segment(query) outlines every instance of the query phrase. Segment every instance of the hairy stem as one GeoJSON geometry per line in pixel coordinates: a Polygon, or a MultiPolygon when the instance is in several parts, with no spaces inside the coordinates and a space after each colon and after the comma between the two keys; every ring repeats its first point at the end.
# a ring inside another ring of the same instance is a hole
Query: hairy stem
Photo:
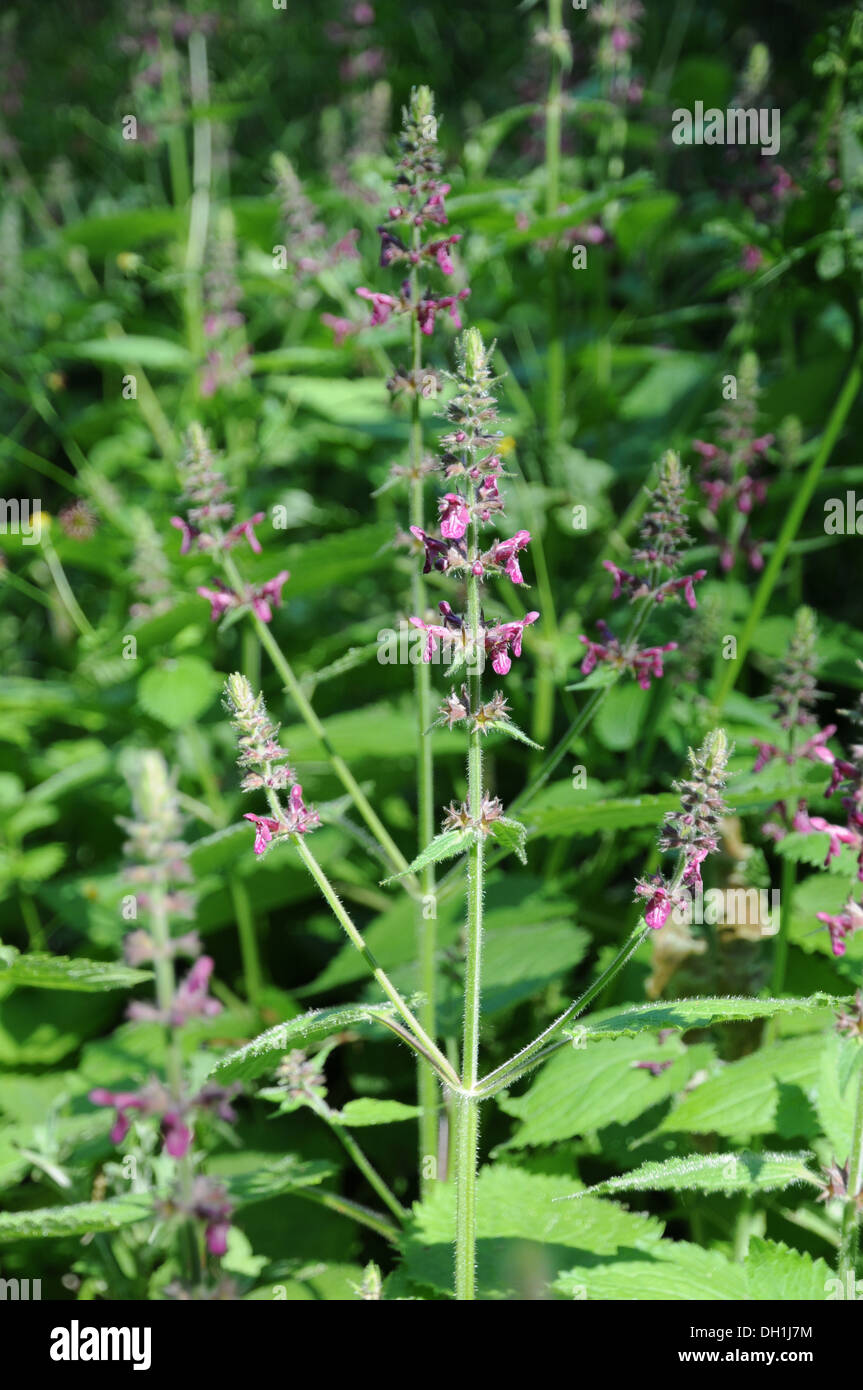
{"type": "MultiPolygon", "coordinates": [[[[475,1298],[477,1157],[479,1125],[478,1102],[473,1094],[461,1094],[457,1102],[456,1125],[456,1299],[469,1302],[475,1298]]],[[[484,873],[484,847],[482,834],[475,828],[468,856],[467,889],[467,931],[464,994],[464,1016],[462,1074],[462,1091],[472,1093],[478,1080],[478,1060],[481,1013],[481,970],[484,873]]],[[[481,659],[483,652],[478,577],[469,572],[467,591],[470,673],[468,678],[471,711],[476,714],[481,704],[481,659]]],[[[482,812],[483,788],[483,754],[481,729],[477,726],[470,731],[468,754],[468,811],[474,827],[478,826],[482,812]]],[[[468,504],[471,515],[470,554],[477,555],[479,538],[474,483],[469,481],[468,504]]]]}
{"type": "MultiPolygon", "coordinates": [[[[419,850],[423,850],[435,837],[434,775],[432,742],[428,732],[432,719],[431,669],[428,663],[420,662],[413,666],[417,727],[417,791],[419,850]]],[[[419,1016],[430,1037],[436,1036],[436,966],[437,932],[435,895],[436,879],[434,864],[428,864],[420,872],[420,899],[415,906],[420,983],[423,1000],[419,1016]]],[[[411,474],[410,495],[411,524],[421,529],[425,527],[424,484],[421,468],[423,448],[419,384],[422,367],[422,340],[416,313],[410,315],[413,386],[409,457],[411,474]]],[[[418,1064],[418,1099],[421,1110],[418,1135],[421,1183],[425,1182],[427,1160],[437,1154],[437,1091],[434,1076],[420,1060],[418,1064]]],[[[416,564],[412,577],[412,604],[415,615],[424,619],[426,602],[425,585],[420,567],[416,564]]],[[[411,273],[411,300],[417,302],[418,278],[415,267],[411,273]]],[[[413,226],[413,248],[416,252],[421,242],[420,227],[413,226]]]]}

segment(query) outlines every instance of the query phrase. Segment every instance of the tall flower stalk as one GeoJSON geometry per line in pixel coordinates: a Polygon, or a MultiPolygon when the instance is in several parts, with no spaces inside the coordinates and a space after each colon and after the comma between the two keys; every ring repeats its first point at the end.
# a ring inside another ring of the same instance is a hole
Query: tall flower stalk
{"type": "MultiPolygon", "coordinates": [[[[397,372],[387,384],[393,398],[404,394],[410,402],[408,469],[398,468],[396,476],[408,476],[410,531],[421,534],[425,525],[425,482],[429,470],[423,458],[422,399],[437,392],[437,377],[423,366],[423,337],[432,334],[438,310],[448,308],[458,327],[458,304],[468,291],[435,299],[420,283],[420,274],[454,272],[450,249],[461,237],[457,234],[440,238],[433,230],[447,224],[444,199],[450,185],[442,182],[433,94],[427,86],[414,87],[402,117],[394,203],[388,210],[388,220],[377,229],[381,239],[380,266],[407,269],[398,300],[362,288],[357,292],[373,304],[373,323],[386,321],[392,311],[407,313],[409,322],[410,366],[407,372],[397,372]]],[[[427,845],[434,837],[435,819],[433,748],[427,732],[432,721],[432,692],[429,668],[418,662],[413,667],[417,738],[417,811],[419,847],[427,845]]],[[[417,904],[417,941],[420,979],[424,1000],[420,1012],[426,1029],[433,1036],[436,1029],[437,968],[436,883],[434,864],[430,861],[419,870],[420,898],[417,904]]],[[[437,1096],[433,1077],[420,1066],[417,1085],[421,1110],[419,1145],[421,1173],[427,1173],[426,1160],[437,1155],[437,1096]]],[[[411,582],[411,603],[414,613],[425,615],[426,591],[421,569],[415,566],[411,582]]]]}
{"type": "Polygon", "coordinates": [[[465,576],[466,614],[460,618],[447,601],[440,604],[443,624],[428,624],[418,615],[411,621],[426,634],[424,658],[427,662],[439,641],[466,667],[467,681],[458,692],[454,687],[441,708],[440,722],[465,724],[468,736],[467,800],[459,806],[451,805],[444,822],[444,834],[462,835],[467,849],[467,911],[461,1085],[457,1100],[455,1156],[456,1200],[456,1298],[469,1301],[475,1297],[477,1155],[479,1134],[478,1095],[485,842],[489,834],[520,844],[522,828],[503,817],[501,802],[489,795],[484,784],[483,741],[490,726],[517,733],[510,724],[504,699],[500,691],[488,702],[483,701],[482,672],[487,656],[498,676],[509,672],[511,654],[520,655],[523,629],[540,615],[531,611],[519,622],[493,624],[485,618],[481,602],[481,585],[488,576],[501,572],[516,584],[524,583],[517,555],[531,540],[527,531],[484,547],[480,530],[504,510],[498,484],[503,469],[496,447],[500,435],[494,431],[496,412],[489,352],[476,329],[468,329],[459,345],[456,391],[446,409],[451,429],[442,439],[444,476],[460,491],[447,492],[440,502],[441,538],[413,529],[426,551],[426,568],[465,576]]]}

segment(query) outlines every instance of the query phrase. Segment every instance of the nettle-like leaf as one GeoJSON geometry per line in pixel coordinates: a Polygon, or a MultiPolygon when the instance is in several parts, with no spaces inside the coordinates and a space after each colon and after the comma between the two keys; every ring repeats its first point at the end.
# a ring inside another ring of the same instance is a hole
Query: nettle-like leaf
{"type": "Polygon", "coordinates": [[[369,1005],[342,1006],[310,1011],[305,1014],[274,1026],[239,1049],[220,1059],[210,1070],[209,1075],[221,1083],[233,1081],[247,1081],[274,1069],[282,1056],[293,1048],[302,1046],[364,1023],[371,1023],[391,1017],[395,1011],[392,1005],[369,1005]]]}
{"type": "Polygon", "coordinates": [[[737,1061],[722,1065],[716,1073],[680,1099],[660,1125],[660,1131],[676,1131],[690,1133],[716,1133],[732,1138],[745,1138],[752,1135],[775,1132],[786,1138],[818,1136],[820,1128],[811,1098],[819,1077],[824,1036],[809,1034],[774,1043],[737,1061]]]}
{"type": "Polygon", "coordinates": [[[274,1162],[268,1158],[267,1165],[232,1174],[220,1169],[218,1158],[209,1164],[212,1175],[224,1177],[231,1201],[235,1206],[240,1207],[268,1200],[286,1193],[318,1185],[334,1175],[334,1166],[324,1160],[304,1160],[293,1154],[288,1154],[274,1162]]]}
{"type": "MultiPolygon", "coordinates": [[[[478,1176],[477,1237],[478,1290],[481,1298],[536,1297],[537,1269],[549,1283],[559,1272],[571,1267],[578,1251],[590,1262],[601,1256],[615,1258],[623,1251],[640,1251],[648,1259],[660,1244],[663,1224],[654,1218],[627,1212],[612,1202],[587,1196],[581,1204],[554,1201],[572,1192],[572,1178],[532,1173],[500,1164],[483,1168],[478,1176]]],[[[455,1196],[453,1183],[434,1183],[427,1197],[416,1204],[404,1246],[404,1272],[418,1284],[447,1295],[452,1293],[452,1244],[455,1228],[455,1196]]]]}
{"type": "Polygon", "coordinates": [[[383,884],[388,884],[411,873],[416,873],[428,865],[452,858],[463,852],[474,839],[474,832],[470,829],[457,829],[443,832],[435,837],[410,864],[407,869],[384,880],[383,884]]]}
{"type": "Polygon", "coordinates": [[[527,833],[524,825],[518,820],[502,817],[491,824],[490,833],[501,846],[508,852],[514,852],[521,863],[526,865],[527,859],[525,848],[527,833]]]}
{"type": "Polygon", "coordinates": [[[664,1239],[646,1253],[623,1251],[612,1261],[587,1262],[560,1275],[553,1285],[554,1292],[565,1298],[610,1301],[654,1300],[669,1301],[818,1301],[826,1299],[835,1281],[827,1263],[779,1243],[752,1237],[745,1263],[736,1263],[720,1251],[705,1249],[692,1243],[664,1239]]]}
{"type": "Polygon", "coordinates": [[[422,1113],[420,1107],[393,1100],[363,1097],[348,1101],[337,1115],[338,1122],[348,1127],[363,1127],[381,1125],[415,1119],[422,1113]]]}
{"type": "Polygon", "coordinates": [[[106,962],[37,953],[20,955],[14,947],[4,946],[0,948],[0,983],[14,986],[83,992],[99,992],[121,988],[129,989],[152,978],[151,972],[132,968],[122,963],[106,962]]]}
{"type": "Polygon", "coordinates": [[[514,1148],[548,1144],[598,1130],[607,1124],[626,1124],[683,1089],[690,1079],[714,1059],[713,1049],[705,1042],[686,1048],[679,1038],[669,1038],[660,1044],[655,1038],[619,1038],[584,1046],[579,1039],[550,1058],[524,1095],[498,1097],[502,1108],[522,1121],[520,1127],[505,1147],[514,1148]],[[657,1076],[637,1064],[645,1063],[669,1064],[657,1076]]]}
{"type": "Polygon", "coordinates": [[[829,1141],[832,1152],[840,1163],[844,1163],[850,1152],[861,1070],[863,1070],[863,1049],[857,1039],[842,1036],[832,1031],[825,1039],[815,1097],[816,1110],[824,1133],[829,1141]]]}
{"type": "Polygon", "coordinates": [[[610,1261],[588,1260],[560,1275],[552,1286],[554,1292],[564,1298],[594,1301],[738,1301],[748,1298],[748,1286],[745,1266],[734,1263],[724,1254],[689,1243],[662,1239],[645,1253],[624,1249],[610,1261]]]}
{"type": "Polygon", "coordinates": [[[511,720],[495,720],[484,725],[484,732],[500,732],[538,751],[542,751],[543,746],[533,740],[511,720]]]}
{"type": "Polygon", "coordinates": [[[757,1301],[825,1301],[835,1285],[834,1273],[824,1260],[814,1258],[807,1253],[791,1249],[783,1243],[753,1237],[750,1241],[745,1265],[748,1284],[748,1298],[757,1301]]]}
{"type": "Polygon", "coordinates": [[[723,1193],[769,1191],[807,1182],[817,1186],[818,1180],[807,1167],[808,1152],[794,1153],[744,1153],[700,1155],[646,1163],[632,1172],[606,1180],[589,1188],[571,1195],[574,1200],[581,1200],[585,1194],[602,1195],[626,1192],[692,1190],[723,1193]]]}
{"type": "Polygon", "coordinates": [[[84,1236],[90,1233],[112,1231],[139,1221],[153,1222],[153,1202],[148,1196],[125,1196],[112,1198],[99,1202],[89,1202],[23,1211],[0,1212],[0,1242],[36,1238],[84,1236]]]}
{"type": "Polygon", "coordinates": [[[223,681],[207,662],[194,655],[183,655],[163,665],[147,671],[138,683],[138,698],[144,711],[153,718],[173,729],[177,729],[198,719],[212,704],[223,681]]]}
{"type": "Polygon", "coordinates": [[[807,998],[787,999],[754,999],[742,997],[707,997],[637,1005],[621,1010],[607,1010],[579,1021],[564,1031],[564,1035],[576,1041],[601,1037],[634,1036],[642,1031],[672,1028],[683,1030],[708,1028],[711,1024],[789,1014],[811,1013],[842,1002],[828,995],[820,993],[807,998]]]}

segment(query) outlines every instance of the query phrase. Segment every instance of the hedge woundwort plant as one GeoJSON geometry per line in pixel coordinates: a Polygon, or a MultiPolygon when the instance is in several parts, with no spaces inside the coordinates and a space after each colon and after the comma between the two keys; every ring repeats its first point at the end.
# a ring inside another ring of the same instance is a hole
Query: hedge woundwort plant
{"type": "MultiPolygon", "coordinates": [[[[445,201],[450,185],[441,180],[437,122],[432,91],[423,86],[412,89],[408,106],[403,109],[394,203],[389,207],[387,221],[377,228],[381,241],[380,265],[404,275],[398,297],[361,288],[356,293],[373,304],[372,325],[385,323],[393,313],[407,317],[409,325],[410,367],[396,371],[386,383],[394,403],[405,397],[410,407],[409,453],[407,466],[395,465],[391,480],[408,479],[411,533],[418,536],[425,524],[425,481],[433,465],[424,457],[421,400],[437,395],[438,375],[423,364],[423,339],[432,335],[438,314],[445,309],[460,328],[459,303],[469,295],[468,289],[437,297],[421,281],[421,277],[455,272],[450,249],[462,239],[458,233],[440,237],[434,230],[447,225],[445,201]]],[[[433,751],[427,733],[433,713],[429,667],[423,663],[412,666],[416,707],[418,836],[420,849],[433,837],[435,812],[433,751]]],[[[437,913],[434,864],[427,861],[419,871],[421,896],[416,908],[418,954],[424,1003],[420,1012],[425,1028],[433,1035],[436,1027],[437,913]]],[[[422,1172],[429,1158],[437,1163],[437,1095],[426,1068],[419,1071],[420,1128],[419,1147],[422,1172]]],[[[411,582],[411,603],[414,613],[425,614],[426,598],[422,574],[415,566],[411,582]]]]}

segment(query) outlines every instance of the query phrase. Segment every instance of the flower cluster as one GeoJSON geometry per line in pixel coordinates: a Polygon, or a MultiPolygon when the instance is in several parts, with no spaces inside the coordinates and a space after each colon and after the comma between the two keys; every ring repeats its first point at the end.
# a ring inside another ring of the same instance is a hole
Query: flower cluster
{"type": "Polygon", "coordinates": [[[472,830],[485,838],[491,833],[493,825],[503,817],[503,807],[500,799],[485,793],[480,804],[479,813],[476,817],[472,817],[467,803],[463,802],[457,805],[451,802],[446,812],[443,823],[443,831],[458,830],[472,830]]]}
{"type": "Polygon", "coordinates": [[[771,434],[755,437],[758,385],[758,360],[752,352],[742,356],[737,375],[736,398],[726,402],[719,412],[718,444],[693,439],[693,447],[702,459],[699,483],[713,521],[712,527],[719,539],[720,566],[724,572],[730,570],[738,554],[744,555],[753,570],[761,570],[764,564],[759,544],[751,534],[750,518],[754,508],[766,501],[767,483],[763,475],[764,457],[774,438],[771,434]]]}
{"type": "Polygon", "coordinates": [[[677,870],[670,882],[661,873],[640,879],[636,885],[636,895],[647,900],[645,922],[652,930],[663,927],[673,908],[684,903],[687,890],[698,890],[701,886],[701,866],[707,856],[718,848],[719,822],[727,810],[723,797],[729,751],[724,730],[715,730],[707,736],[698,752],[689,749],[690,776],[672,785],[680,793],[681,809],[667,814],[658,841],[660,850],[676,852],[678,856],[677,870]]]}
{"type": "MultiPolygon", "coordinates": [[[[447,312],[458,330],[461,326],[459,304],[470,295],[466,287],[441,296],[419,285],[419,274],[433,269],[449,277],[454,271],[451,249],[460,239],[460,234],[441,235],[437,229],[447,226],[445,199],[451,185],[442,181],[437,146],[437,124],[432,93],[426,86],[412,89],[408,107],[404,109],[393,204],[389,207],[387,220],[377,228],[381,241],[380,266],[403,268],[405,275],[397,294],[380,293],[362,286],[355,292],[371,305],[371,326],[384,325],[393,314],[413,314],[423,335],[433,334],[437,314],[447,312]]],[[[415,390],[421,389],[419,382],[411,384],[415,390]]]]}
{"type": "Polygon", "coordinates": [[[154,1078],[137,1092],[113,1092],[105,1088],[96,1088],[90,1092],[89,1098],[94,1104],[112,1107],[116,1113],[115,1122],[110,1132],[111,1141],[118,1145],[123,1141],[132,1123],[131,1111],[146,1116],[158,1116],[166,1153],[174,1158],[183,1158],[190,1149],[193,1137],[191,1122],[194,1115],[201,1112],[211,1112],[224,1122],[231,1123],[238,1118],[230,1102],[239,1089],[238,1083],[226,1088],[210,1081],[191,1096],[175,1096],[165,1084],[154,1078]]]}
{"type": "MultiPolygon", "coordinates": [[[[809,729],[817,721],[812,707],[822,694],[816,688],[816,653],[817,631],[812,609],[801,607],[795,617],[795,625],[788,651],[779,666],[771,693],[780,726],[791,735],[794,729],[809,729]]],[[[791,766],[799,760],[819,761],[833,767],[836,760],[826,744],[836,731],[836,724],[829,724],[808,737],[804,742],[795,748],[789,739],[789,748],[784,751],[774,744],[763,740],[752,740],[759,752],[753,769],[756,773],[773,760],[780,757],[791,766]]]]}
{"type": "MultiPolygon", "coordinates": [[[[165,1154],[176,1160],[185,1160],[193,1143],[196,1119],[208,1113],[229,1124],[237,1118],[230,1102],[240,1087],[224,1087],[212,1081],[190,1089],[183,1074],[176,1043],[179,1030],[194,1018],[209,1018],[219,1013],[223,1006],[208,993],[214,962],[200,951],[200,941],[195,930],[172,936],[171,919],[191,916],[194,903],[182,886],[190,880],[176,790],[162,756],[156,751],[141,752],[129,771],[134,817],[119,820],[127,835],[124,851],[128,862],[126,877],[135,887],[135,909],[148,917],[148,928],[136,927],[125,943],[125,956],[132,965],[156,964],[157,1001],[133,1001],[126,1012],[129,1020],[161,1024],[168,1034],[170,1062],[166,1081],[153,1076],[136,1090],[115,1091],[97,1086],[89,1094],[90,1103],[116,1111],[109,1137],[118,1146],[126,1138],[135,1116],[157,1120],[165,1154]],[[193,958],[193,964],[183,981],[175,982],[173,962],[180,955],[193,958]]],[[[211,1254],[223,1254],[230,1206],[225,1206],[220,1239],[206,1239],[211,1254]]]]}
{"type": "Polygon", "coordinates": [[[220,389],[233,386],[248,374],[251,365],[249,348],[245,338],[245,317],[237,307],[243,294],[236,278],[236,244],[231,213],[223,211],[208,249],[208,269],[203,278],[204,302],[204,335],[208,343],[205,368],[200,379],[200,395],[205,398],[213,397],[220,389]]]}
{"type": "Polygon", "coordinates": [[[162,1213],[167,1219],[176,1216],[200,1223],[204,1228],[205,1243],[210,1254],[220,1258],[226,1253],[228,1236],[233,1208],[224,1186],[214,1179],[199,1174],[193,1181],[188,1196],[180,1191],[168,1201],[159,1204],[162,1213]]]}
{"type": "MultiPolygon", "coordinates": [[[[666,451],[659,464],[656,486],[648,491],[648,505],[641,523],[638,549],[633,552],[633,562],[645,567],[643,573],[633,573],[608,560],[602,563],[614,578],[613,601],[624,595],[630,602],[644,600],[650,607],[681,594],[691,610],[696,608],[695,584],[705,577],[707,571],[699,569],[688,575],[675,574],[690,540],[685,522],[685,496],[688,478],[675,451],[666,451]]],[[[663,646],[639,647],[636,640],[619,640],[604,621],[596,623],[602,640],[596,642],[581,634],[580,639],[587,649],[581,667],[582,674],[588,676],[600,662],[617,671],[629,670],[643,690],[649,690],[652,678],[661,678],[664,673],[663,660],[665,653],[676,650],[677,644],[671,641],[663,646]]]]}
{"type": "MultiPolygon", "coordinates": [[[[181,555],[193,549],[211,554],[218,563],[228,551],[244,540],[256,555],[263,550],[254,530],[265,519],[265,513],[259,512],[240,522],[234,522],[234,505],[229,499],[230,489],[215,459],[204,431],[199,424],[192,424],[186,435],[187,450],[179,469],[186,508],[185,515],[171,517],[171,525],[182,533],[181,555]]],[[[271,579],[261,584],[232,587],[216,577],[212,587],[198,586],[197,593],[211,604],[211,620],[216,621],[232,610],[249,608],[264,623],[271,621],[273,608],[281,606],[283,586],[291,576],[287,570],[281,570],[271,579]]]]}
{"type": "MultiPolygon", "coordinates": [[[[443,572],[457,572],[481,581],[494,574],[506,574],[516,585],[525,583],[517,556],[529,545],[530,533],[521,529],[511,538],[497,539],[486,549],[479,542],[479,529],[505,510],[498,486],[503,464],[495,450],[501,435],[493,429],[497,414],[488,352],[476,330],[468,330],[459,347],[457,392],[445,408],[451,428],[441,439],[442,471],[447,479],[458,478],[466,491],[446,492],[439,502],[440,538],[415,527],[410,529],[425,551],[425,573],[433,567],[443,572]]],[[[496,673],[504,676],[510,669],[512,656],[520,657],[524,630],[538,619],[538,611],[528,612],[523,619],[491,623],[482,614],[479,623],[481,650],[474,653],[470,625],[444,600],[439,605],[442,622],[431,622],[416,614],[409,621],[425,634],[423,661],[430,661],[438,643],[462,653],[471,666],[482,665],[487,657],[496,673]]]]}
{"type": "Polygon", "coordinates": [[[643,94],[643,84],[631,76],[631,55],[641,41],[636,25],[645,10],[639,0],[600,0],[599,4],[591,4],[588,17],[599,27],[600,37],[596,55],[598,72],[605,80],[610,98],[618,102],[635,104],[641,101],[643,94]]]}
{"type": "Polygon", "coordinates": [[[278,745],[278,728],[270,720],[261,694],[255,695],[246,677],[234,672],[225,684],[225,705],[232,717],[231,722],[238,736],[238,764],[245,773],[241,787],[245,791],[264,789],[273,814],[267,817],[248,812],[244,817],[255,826],[255,855],[262,855],[275,839],[305,834],[315,829],[320,823],[317,811],[304,805],[302,791],[291,768],[277,765],[289,755],[278,745]],[[287,804],[282,803],[278,793],[288,789],[287,804]]]}
{"type": "Polygon", "coordinates": [[[272,157],[272,162],[286,239],[287,260],[299,275],[312,275],[331,267],[343,260],[359,258],[356,243],[359,237],[359,230],[353,229],[330,247],[325,247],[326,226],[317,219],[317,211],[305,193],[301,182],[288,158],[279,152],[272,157]]]}

